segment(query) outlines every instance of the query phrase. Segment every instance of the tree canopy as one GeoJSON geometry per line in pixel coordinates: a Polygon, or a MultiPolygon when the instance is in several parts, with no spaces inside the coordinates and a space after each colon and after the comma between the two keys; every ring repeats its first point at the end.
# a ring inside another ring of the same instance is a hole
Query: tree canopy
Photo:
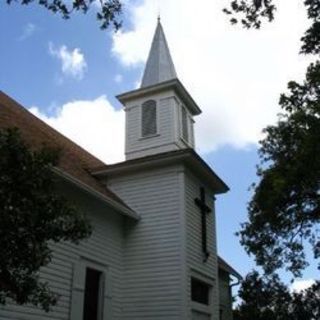
{"type": "Polygon", "coordinates": [[[13,129],[0,130],[0,241],[1,245],[0,254],[0,304],[5,304],[9,297],[19,304],[30,303],[37,305],[48,311],[51,305],[56,304],[57,296],[51,292],[47,283],[40,281],[38,271],[50,262],[52,255],[49,243],[53,242],[68,241],[77,243],[91,234],[91,227],[87,220],[56,191],[54,174],[51,169],[59,160],[58,151],[44,147],[37,151],[31,151],[21,138],[19,132],[13,129]]]}
{"type": "MultiPolygon", "coordinates": [[[[263,267],[266,272],[270,274],[279,268],[286,267],[295,276],[300,276],[302,271],[308,264],[305,251],[306,242],[311,245],[315,259],[320,258],[320,240],[319,233],[320,211],[320,76],[320,64],[319,60],[320,46],[320,0],[303,0],[311,24],[302,37],[301,53],[314,55],[317,59],[308,67],[303,84],[292,80],[288,85],[288,92],[281,95],[279,101],[282,111],[279,116],[277,124],[264,129],[265,138],[260,143],[259,153],[261,162],[258,167],[257,174],[260,180],[253,187],[253,196],[248,206],[248,222],[243,223],[239,232],[241,243],[248,253],[255,256],[257,264],[263,267]]],[[[275,0],[232,0],[229,8],[224,10],[231,18],[231,23],[240,23],[246,28],[260,28],[263,20],[271,21],[275,18],[276,10],[275,0]]]]}
{"type": "Polygon", "coordinates": [[[242,300],[234,312],[234,320],[268,320],[272,319],[277,320],[317,320],[320,316],[320,306],[319,302],[320,296],[320,282],[317,282],[307,289],[297,292],[291,292],[285,284],[281,282],[277,275],[273,275],[269,277],[265,276],[260,276],[255,270],[246,276],[239,291],[239,296],[242,300]]]}
{"type": "Polygon", "coordinates": [[[87,13],[90,8],[96,3],[97,12],[96,15],[102,29],[106,29],[112,24],[117,31],[121,26],[121,22],[120,18],[122,11],[122,4],[120,0],[6,0],[7,4],[18,3],[24,5],[28,5],[32,3],[37,3],[37,4],[54,13],[60,14],[63,18],[68,19],[74,12],[78,12],[87,13]]]}
{"type": "MultiPolygon", "coordinates": [[[[224,9],[225,14],[232,15],[230,20],[232,24],[236,24],[240,22],[246,28],[260,28],[264,19],[270,22],[274,20],[276,11],[275,0],[232,0],[229,8],[224,9]]],[[[308,17],[311,21],[311,26],[306,31],[301,39],[303,44],[302,43],[301,53],[308,54],[320,54],[320,4],[318,0],[302,0],[306,8],[308,17]]]]}
{"type": "Polygon", "coordinates": [[[315,259],[320,258],[320,240],[319,236],[320,210],[320,74],[320,63],[318,62],[309,66],[303,85],[292,81],[288,85],[289,93],[281,95],[280,102],[283,111],[276,125],[267,127],[264,131],[266,135],[265,139],[261,141],[260,156],[262,163],[258,171],[260,181],[254,188],[254,195],[249,205],[249,222],[244,223],[240,232],[241,242],[249,253],[253,253],[258,264],[263,266],[267,272],[272,272],[285,265],[297,276],[307,264],[304,251],[304,240],[308,241],[312,246],[315,259]]]}

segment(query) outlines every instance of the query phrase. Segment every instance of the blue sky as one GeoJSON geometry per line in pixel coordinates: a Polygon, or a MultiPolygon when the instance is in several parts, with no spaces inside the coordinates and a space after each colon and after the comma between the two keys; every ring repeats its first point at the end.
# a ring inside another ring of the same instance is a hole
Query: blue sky
{"type": "MultiPolygon", "coordinates": [[[[115,35],[112,31],[101,31],[92,11],[85,15],[76,14],[68,21],[35,5],[24,6],[0,4],[0,89],[12,97],[60,131],[108,163],[123,160],[124,117],[120,104],[114,97],[118,94],[136,88],[140,81],[159,11],[178,75],[203,110],[203,114],[196,120],[196,142],[198,151],[231,189],[230,193],[217,197],[218,246],[220,254],[241,273],[245,274],[254,267],[253,260],[246,255],[234,234],[239,228],[239,223],[246,220],[246,206],[250,197],[249,186],[255,179],[255,166],[258,162],[257,143],[261,137],[261,129],[275,121],[279,108],[277,103],[279,94],[285,90],[288,80],[302,78],[308,62],[306,58],[299,56],[299,39],[306,26],[306,17],[300,0],[281,1],[276,22],[265,27],[262,31],[247,31],[230,25],[221,10],[227,0],[216,1],[204,0],[201,7],[195,8],[192,0],[147,0],[131,1],[125,0],[124,23],[123,29],[115,35]]],[[[305,273],[305,279],[313,278],[317,273],[316,268],[312,268],[305,273]]]]}

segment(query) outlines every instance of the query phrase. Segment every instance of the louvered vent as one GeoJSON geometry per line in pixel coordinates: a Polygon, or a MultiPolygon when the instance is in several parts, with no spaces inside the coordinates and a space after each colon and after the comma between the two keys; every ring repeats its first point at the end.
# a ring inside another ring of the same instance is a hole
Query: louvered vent
{"type": "Polygon", "coordinates": [[[188,142],[189,138],[188,131],[188,118],[186,110],[183,106],[181,109],[181,113],[182,119],[181,118],[182,126],[182,138],[186,141],[188,142]]]}
{"type": "Polygon", "coordinates": [[[148,100],[142,104],[142,137],[153,135],[157,133],[157,118],[156,105],[156,101],[152,100],[148,100]]]}

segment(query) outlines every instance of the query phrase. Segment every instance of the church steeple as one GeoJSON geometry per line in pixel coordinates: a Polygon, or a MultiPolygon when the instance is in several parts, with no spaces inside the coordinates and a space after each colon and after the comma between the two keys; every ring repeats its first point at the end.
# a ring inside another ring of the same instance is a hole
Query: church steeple
{"type": "Polygon", "coordinates": [[[160,17],[158,17],[158,21],[156,29],[147,61],[142,80],[141,87],[142,88],[146,87],[177,78],[176,72],[165,36],[160,20],[160,17]]]}
{"type": "Polygon", "coordinates": [[[201,110],[179,80],[177,76],[160,20],[159,18],[158,21],[142,80],[141,87],[132,91],[121,94],[117,97],[124,106],[126,114],[126,129],[125,152],[127,160],[181,149],[194,148],[194,116],[199,115],[201,110]]]}

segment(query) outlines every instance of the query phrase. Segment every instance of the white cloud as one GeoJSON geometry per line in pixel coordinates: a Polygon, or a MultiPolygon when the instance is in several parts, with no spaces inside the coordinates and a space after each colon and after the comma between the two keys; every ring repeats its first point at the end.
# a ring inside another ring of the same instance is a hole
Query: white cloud
{"type": "Polygon", "coordinates": [[[307,289],[312,286],[315,282],[315,280],[311,279],[304,279],[300,280],[295,280],[292,284],[290,288],[291,291],[299,292],[303,290],[307,289]]]}
{"type": "Polygon", "coordinates": [[[27,23],[24,28],[19,38],[17,39],[20,41],[21,41],[25,40],[33,35],[36,29],[36,26],[32,23],[27,23]]]}
{"type": "Polygon", "coordinates": [[[287,82],[292,79],[302,79],[308,61],[298,54],[300,46],[299,40],[306,27],[305,9],[300,0],[278,1],[278,10],[275,22],[265,25],[262,30],[244,30],[230,25],[227,16],[221,12],[222,8],[230,2],[229,0],[220,1],[204,0],[199,5],[190,0],[164,0],[160,3],[156,0],[141,0],[138,6],[129,6],[133,29],[116,33],[113,37],[113,54],[127,67],[142,67],[149,51],[160,5],[162,23],[179,77],[203,110],[203,114],[195,119],[197,144],[201,152],[209,152],[222,145],[229,144],[236,147],[243,148],[256,143],[261,137],[262,128],[274,122],[279,111],[278,101],[280,93],[285,91],[287,82]]]}
{"type": "Polygon", "coordinates": [[[61,63],[61,69],[63,74],[74,78],[78,80],[82,79],[87,68],[87,64],[84,55],[79,48],[74,48],[73,50],[69,50],[64,44],[57,49],[53,44],[54,43],[49,42],[49,51],[50,55],[59,59],[61,63]]]}
{"type": "Polygon", "coordinates": [[[114,81],[117,83],[121,83],[123,80],[123,76],[120,74],[116,74],[115,78],[114,76],[114,81]]]}
{"type": "Polygon", "coordinates": [[[117,110],[111,105],[106,96],[102,96],[92,101],[84,100],[70,102],[63,105],[58,109],[57,115],[49,117],[40,112],[37,107],[30,108],[30,111],[54,128],[108,164],[124,160],[124,135],[125,131],[124,124],[124,110],[117,110]]]}

